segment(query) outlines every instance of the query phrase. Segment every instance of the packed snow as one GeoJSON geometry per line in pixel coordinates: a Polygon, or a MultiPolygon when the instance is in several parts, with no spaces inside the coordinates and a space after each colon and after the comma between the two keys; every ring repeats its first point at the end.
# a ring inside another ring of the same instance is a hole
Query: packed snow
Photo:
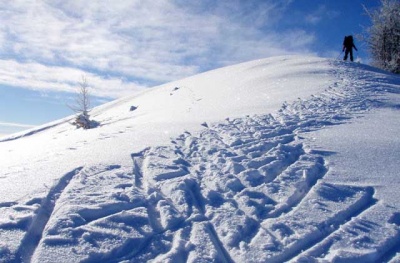
{"type": "Polygon", "coordinates": [[[400,208],[398,190],[400,186],[400,77],[360,64],[307,56],[283,56],[254,61],[219,69],[167,84],[95,108],[89,114],[100,126],[89,130],[78,129],[72,125],[73,116],[23,132],[0,138],[0,262],[400,262],[400,208]]]}

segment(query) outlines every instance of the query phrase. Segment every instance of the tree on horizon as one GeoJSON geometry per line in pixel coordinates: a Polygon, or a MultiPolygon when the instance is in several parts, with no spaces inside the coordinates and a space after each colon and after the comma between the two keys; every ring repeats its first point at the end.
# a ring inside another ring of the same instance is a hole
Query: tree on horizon
{"type": "Polygon", "coordinates": [[[372,26],[367,29],[368,36],[367,41],[372,57],[372,64],[377,67],[398,74],[400,73],[400,1],[396,0],[381,0],[381,6],[377,9],[372,11],[364,8],[371,20],[372,26]]]}

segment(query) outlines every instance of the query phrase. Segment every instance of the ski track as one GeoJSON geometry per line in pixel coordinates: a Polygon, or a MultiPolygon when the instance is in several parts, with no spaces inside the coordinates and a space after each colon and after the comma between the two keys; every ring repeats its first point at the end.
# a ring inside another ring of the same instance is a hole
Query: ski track
{"type": "Polygon", "coordinates": [[[53,211],[56,202],[58,197],[63,191],[70,181],[82,168],[77,168],[63,176],[54,187],[51,188],[48,194],[42,201],[40,206],[37,210],[24,237],[13,261],[18,262],[30,262],[32,256],[42,236],[42,233],[53,211]]]}
{"type": "MultiPolygon", "coordinates": [[[[132,153],[133,167],[101,166],[80,168],[64,176],[51,190],[35,211],[35,217],[30,214],[17,222],[0,225],[0,231],[12,228],[28,229],[14,258],[17,262],[54,262],[62,254],[74,262],[144,262],[150,260],[157,262],[278,262],[288,261],[299,262],[329,261],[329,249],[340,243],[340,235],[348,235],[351,240],[363,241],[360,237],[363,231],[377,231],[384,226],[367,220],[367,215],[379,207],[372,187],[328,184],[321,180],[329,170],[324,157],[335,153],[310,149],[300,134],[333,125],[339,125],[360,116],[371,108],[380,106],[379,94],[389,88],[370,85],[370,76],[357,74],[358,78],[351,78],[351,72],[357,72],[357,65],[344,67],[334,61],[339,81],[326,89],[324,93],[307,99],[283,104],[279,113],[226,120],[222,123],[212,124],[204,123],[205,129],[194,135],[187,131],[171,141],[170,145],[149,148],[137,153],[132,153]],[[51,256],[45,252],[55,248],[58,252],[51,256]]],[[[359,259],[363,262],[396,260],[399,252],[400,218],[398,213],[393,215],[391,224],[384,225],[388,234],[385,240],[378,240],[373,248],[380,253],[369,252],[365,257],[358,255],[346,255],[345,260],[359,259]]],[[[3,203],[0,208],[17,210],[18,203],[3,203]]],[[[4,253],[10,260],[14,257],[4,253]]]]}

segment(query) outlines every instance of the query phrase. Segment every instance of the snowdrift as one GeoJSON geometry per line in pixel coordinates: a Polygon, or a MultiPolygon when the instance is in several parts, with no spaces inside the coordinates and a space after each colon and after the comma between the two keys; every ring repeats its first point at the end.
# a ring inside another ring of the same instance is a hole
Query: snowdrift
{"type": "Polygon", "coordinates": [[[400,185],[400,136],[400,77],[363,65],[312,57],[286,56],[254,61],[219,69],[167,84],[92,109],[91,117],[101,124],[92,130],[77,129],[69,123],[73,116],[31,130],[0,139],[0,262],[289,262],[398,262],[400,258],[400,208],[397,190],[400,185]]]}

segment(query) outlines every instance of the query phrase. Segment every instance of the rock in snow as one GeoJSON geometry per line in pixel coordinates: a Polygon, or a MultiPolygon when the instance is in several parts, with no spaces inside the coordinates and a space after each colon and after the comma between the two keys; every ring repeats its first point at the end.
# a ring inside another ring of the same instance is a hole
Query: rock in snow
{"type": "Polygon", "coordinates": [[[100,106],[92,111],[92,118],[99,122],[99,126],[90,130],[77,129],[69,124],[71,117],[24,132],[0,139],[0,262],[398,262],[400,257],[400,201],[398,191],[400,184],[400,117],[400,77],[363,65],[312,57],[286,56],[253,61],[208,72],[168,84],[100,106]],[[127,111],[132,105],[141,105],[134,110],[127,111]]]}

